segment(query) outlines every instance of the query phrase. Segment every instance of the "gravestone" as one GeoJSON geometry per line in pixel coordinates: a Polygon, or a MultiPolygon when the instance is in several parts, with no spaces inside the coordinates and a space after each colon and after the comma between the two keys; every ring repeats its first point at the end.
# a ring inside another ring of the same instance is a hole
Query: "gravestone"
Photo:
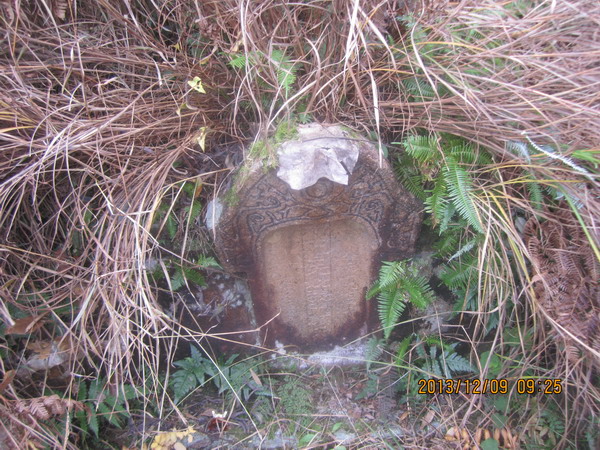
{"type": "Polygon", "coordinates": [[[297,138],[279,147],[280,169],[265,172],[260,166],[234,185],[236,201],[234,205],[224,207],[215,230],[216,251],[224,268],[231,272],[244,274],[248,281],[252,299],[250,315],[254,324],[261,326],[260,343],[269,347],[291,345],[305,351],[329,348],[364,335],[377,324],[376,301],[365,301],[366,291],[376,277],[382,260],[396,260],[411,256],[420,226],[422,205],[398,183],[390,167],[371,143],[338,126],[309,125],[299,128],[297,138]]]}

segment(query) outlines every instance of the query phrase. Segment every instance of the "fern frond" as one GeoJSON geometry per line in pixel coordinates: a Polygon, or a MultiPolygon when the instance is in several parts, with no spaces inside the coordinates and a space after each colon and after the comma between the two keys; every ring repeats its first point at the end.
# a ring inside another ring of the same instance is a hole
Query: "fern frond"
{"type": "Polygon", "coordinates": [[[447,195],[447,186],[443,176],[438,176],[432,189],[428,191],[429,195],[425,200],[425,211],[432,215],[433,223],[435,225],[440,223],[442,219],[447,213],[448,204],[447,195]]]}
{"type": "Polygon", "coordinates": [[[440,257],[444,257],[457,251],[458,247],[459,237],[463,230],[461,230],[457,227],[446,233],[442,233],[441,238],[432,245],[436,252],[435,256],[440,257]]]}
{"type": "Polygon", "coordinates": [[[425,181],[420,171],[414,166],[413,161],[414,161],[410,156],[404,153],[398,157],[397,161],[394,166],[394,170],[397,177],[405,188],[419,199],[423,201],[428,197],[424,188],[425,181]]]}
{"type": "Polygon", "coordinates": [[[385,339],[388,339],[394,326],[395,326],[399,318],[403,313],[406,306],[405,298],[405,294],[394,288],[381,292],[378,297],[379,304],[378,309],[380,321],[383,329],[385,339]]]}
{"type": "Polygon", "coordinates": [[[449,262],[459,257],[473,249],[478,243],[480,239],[474,238],[465,243],[456,253],[454,253],[448,260],[449,262]]]}
{"type": "Polygon", "coordinates": [[[232,57],[229,63],[230,66],[237,69],[242,69],[247,66],[248,60],[246,54],[241,54],[237,55],[232,55],[232,57]]]}
{"type": "Polygon", "coordinates": [[[458,165],[457,161],[452,157],[448,157],[446,167],[444,173],[450,195],[457,211],[473,228],[481,233],[485,233],[478,217],[474,200],[473,188],[472,182],[470,177],[466,170],[458,165]]]}
{"type": "MultiPolygon", "coordinates": [[[[447,206],[442,212],[443,214],[439,226],[439,232],[442,234],[446,232],[450,229],[450,225],[451,221],[455,215],[456,209],[453,202],[448,202],[447,206]]],[[[467,224],[465,222],[465,228],[467,228],[467,224]]]]}
{"type": "Polygon", "coordinates": [[[526,185],[527,190],[529,193],[529,202],[536,210],[541,211],[543,206],[543,193],[539,183],[535,181],[527,182],[526,185]]]}
{"type": "Polygon", "coordinates": [[[472,255],[465,256],[467,257],[460,260],[456,260],[449,264],[442,266],[439,276],[446,286],[453,290],[460,288],[461,289],[466,289],[469,281],[477,276],[477,263],[476,256],[472,255]]]}
{"type": "Polygon", "coordinates": [[[404,272],[404,267],[402,262],[393,262],[383,261],[380,270],[378,280],[370,289],[367,293],[366,298],[369,299],[396,284],[404,272]]]}
{"type": "Polygon", "coordinates": [[[296,73],[299,66],[292,63],[289,57],[285,55],[285,53],[277,49],[272,51],[271,58],[277,64],[276,71],[277,78],[280,88],[284,90],[287,98],[292,86],[296,80],[296,73]]]}
{"type": "Polygon", "coordinates": [[[416,99],[414,100],[422,100],[431,99],[436,97],[436,91],[429,82],[423,79],[414,77],[403,80],[402,83],[406,91],[416,99]]]}
{"type": "Polygon", "coordinates": [[[170,289],[173,293],[179,289],[185,285],[185,276],[183,271],[181,267],[177,267],[173,275],[170,279],[170,289]]]}
{"type": "Polygon", "coordinates": [[[456,159],[459,163],[472,165],[483,166],[488,165],[493,163],[491,156],[486,152],[480,149],[478,150],[473,148],[471,144],[463,141],[463,142],[450,148],[449,154],[456,159]]]}
{"type": "Polygon", "coordinates": [[[466,358],[455,352],[444,352],[444,361],[445,368],[449,373],[450,377],[458,373],[471,372],[475,372],[474,368],[466,358]]]}
{"type": "Polygon", "coordinates": [[[395,362],[396,366],[400,366],[404,365],[407,352],[409,347],[412,342],[415,335],[411,334],[404,338],[400,343],[397,351],[395,357],[395,362]]]}
{"type": "Polygon", "coordinates": [[[440,154],[437,143],[437,138],[434,136],[422,136],[416,135],[414,136],[410,136],[404,140],[403,145],[409,155],[421,163],[432,162],[439,160],[440,154]]]}
{"type": "Polygon", "coordinates": [[[438,377],[451,378],[446,374],[445,374],[437,358],[438,351],[438,347],[431,345],[429,355],[429,365],[430,371],[434,376],[438,377]]]}
{"type": "Polygon", "coordinates": [[[375,337],[371,337],[367,342],[364,358],[365,358],[367,370],[369,370],[373,362],[377,361],[383,353],[385,341],[384,339],[378,339],[375,337]]]}
{"type": "Polygon", "coordinates": [[[182,268],[182,271],[184,276],[186,280],[194,282],[197,285],[201,287],[206,286],[206,282],[203,276],[200,272],[196,270],[191,268],[185,267],[186,268],[182,268]]]}
{"type": "Polygon", "coordinates": [[[418,275],[416,267],[408,267],[406,261],[398,261],[396,262],[383,262],[380,271],[378,280],[371,288],[367,294],[367,300],[378,294],[378,303],[380,320],[384,330],[386,340],[389,336],[392,328],[396,323],[406,307],[408,300],[418,308],[424,308],[434,300],[434,296],[426,278],[418,275]]]}
{"type": "Polygon", "coordinates": [[[435,297],[426,277],[411,274],[402,280],[399,287],[407,292],[409,301],[418,308],[424,309],[435,300],[435,297]]]}
{"type": "Polygon", "coordinates": [[[214,257],[204,256],[206,255],[200,255],[196,262],[197,265],[207,268],[210,267],[219,269],[223,268],[221,266],[214,257]]]}
{"type": "Polygon", "coordinates": [[[527,163],[531,163],[531,157],[528,146],[527,144],[522,142],[516,141],[509,141],[506,145],[507,150],[514,154],[519,155],[523,157],[527,163]]]}

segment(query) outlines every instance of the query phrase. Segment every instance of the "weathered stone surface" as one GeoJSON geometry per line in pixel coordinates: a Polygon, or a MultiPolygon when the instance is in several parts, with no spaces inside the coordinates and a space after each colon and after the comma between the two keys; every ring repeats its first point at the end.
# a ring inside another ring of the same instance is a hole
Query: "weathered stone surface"
{"type": "MultiPolygon", "coordinates": [[[[292,189],[272,171],[266,173],[260,168],[249,175],[237,189],[238,201],[235,206],[225,207],[215,231],[217,252],[223,267],[233,272],[242,272],[247,275],[253,299],[253,315],[258,325],[269,323],[262,331],[262,343],[271,346],[276,344],[295,345],[304,350],[323,348],[346,342],[363,334],[376,322],[375,302],[365,302],[366,290],[376,275],[381,261],[408,257],[414,252],[414,245],[420,226],[422,205],[409,193],[398,184],[386,161],[381,167],[377,151],[367,142],[344,134],[340,139],[354,139],[359,149],[358,159],[346,186],[323,178],[315,184],[299,191],[292,189]]],[[[327,145],[331,145],[331,132],[327,132],[327,145]]]]}

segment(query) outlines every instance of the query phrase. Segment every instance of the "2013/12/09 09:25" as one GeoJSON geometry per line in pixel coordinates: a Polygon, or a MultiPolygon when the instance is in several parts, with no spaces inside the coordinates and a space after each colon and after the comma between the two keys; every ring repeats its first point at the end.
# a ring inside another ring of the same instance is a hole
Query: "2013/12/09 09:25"
{"type": "Polygon", "coordinates": [[[516,392],[519,394],[559,394],[563,392],[562,379],[542,379],[524,378],[510,381],[506,379],[418,379],[419,388],[418,393],[427,395],[442,394],[456,394],[460,393],[471,394],[508,394],[512,382],[516,385],[516,392]]]}

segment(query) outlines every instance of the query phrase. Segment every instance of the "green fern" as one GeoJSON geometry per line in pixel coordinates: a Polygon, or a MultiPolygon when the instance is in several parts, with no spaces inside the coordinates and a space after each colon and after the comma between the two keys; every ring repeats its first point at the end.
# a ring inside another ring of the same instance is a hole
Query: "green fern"
{"type": "Polygon", "coordinates": [[[414,267],[408,267],[406,261],[398,262],[384,262],[381,267],[378,280],[367,293],[367,300],[377,295],[378,301],[378,311],[385,339],[388,339],[394,326],[396,325],[406,306],[409,302],[419,308],[423,309],[434,300],[434,296],[426,278],[419,275],[414,267]]]}
{"type": "Polygon", "coordinates": [[[205,255],[200,255],[196,261],[196,265],[206,268],[214,268],[219,269],[223,268],[221,266],[214,257],[210,257],[205,255]]]}
{"type": "Polygon", "coordinates": [[[447,286],[454,291],[466,289],[467,285],[477,277],[477,256],[471,253],[467,253],[466,255],[462,255],[463,257],[443,266],[440,271],[440,278],[444,283],[447,286]]]}
{"type": "Polygon", "coordinates": [[[285,55],[285,53],[278,49],[272,51],[271,58],[277,64],[276,71],[277,78],[280,88],[284,90],[286,98],[288,97],[291,89],[296,80],[296,73],[299,67],[299,66],[292,63],[289,57],[285,55]]]}
{"type": "Polygon", "coordinates": [[[214,374],[214,366],[212,362],[203,357],[199,350],[195,346],[191,346],[191,356],[182,360],[174,362],[174,365],[179,368],[171,377],[169,381],[170,386],[173,391],[175,399],[176,404],[190,392],[200,386],[204,385],[207,376],[214,374]]]}
{"type": "Polygon", "coordinates": [[[79,411],[74,414],[74,418],[84,433],[84,438],[88,431],[92,431],[97,438],[102,420],[110,424],[117,427],[122,428],[126,421],[130,416],[127,404],[128,401],[138,397],[138,393],[135,388],[131,385],[126,384],[118,387],[115,393],[110,392],[106,383],[103,378],[98,378],[87,383],[82,381],[79,385],[79,389],[77,399],[85,405],[85,410],[79,411]]]}
{"type": "Polygon", "coordinates": [[[429,281],[424,277],[412,273],[400,281],[400,287],[406,292],[411,303],[420,309],[425,309],[435,298],[432,290],[429,285],[429,281]]]}
{"type": "Polygon", "coordinates": [[[197,270],[193,268],[187,267],[183,267],[182,270],[183,276],[184,276],[186,280],[194,282],[197,285],[201,287],[206,285],[205,279],[204,278],[202,274],[197,270]]]}
{"type": "Polygon", "coordinates": [[[393,262],[383,261],[380,270],[378,280],[367,293],[368,300],[382,291],[386,290],[396,284],[399,278],[404,272],[405,268],[403,262],[393,262]]]}
{"type": "Polygon", "coordinates": [[[451,256],[448,260],[449,262],[455,259],[472,250],[479,243],[480,239],[477,237],[470,240],[466,243],[451,256]]]}
{"type": "Polygon", "coordinates": [[[453,228],[447,232],[442,234],[438,240],[433,244],[433,248],[436,252],[434,256],[442,258],[446,257],[456,252],[458,248],[459,239],[464,230],[457,228],[453,228]]]}
{"type": "MultiPolygon", "coordinates": [[[[295,82],[297,77],[296,73],[300,67],[300,63],[293,63],[289,57],[282,50],[274,49],[269,57],[261,53],[253,52],[246,54],[233,54],[228,64],[234,68],[240,70],[246,68],[258,66],[262,74],[265,75],[265,69],[258,64],[267,62],[267,65],[275,64],[275,72],[280,89],[284,91],[285,97],[288,97],[295,82]]],[[[265,106],[270,106],[272,98],[263,98],[265,106]]]]}
{"type": "Polygon", "coordinates": [[[478,217],[474,200],[473,187],[471,179],[469,175],[465,169],[458,165],[458,162],[452,157],[448,157],[446,163],[444,174],[450,196],[455,206],[457,211],[473,228],[481,233],[485,233],[478,217]]]}
{"type": "Polygon", "coordinates": [[[383,339],[379,339],[376,337],[371,337],[367,342],[364,355],[366,362],[366,366],[367,370],[370,370],[371,365],[380,358],[383,353],[385,340],[383,339]]]}
{"type": "Polygon", "coordinates": [[[440,156],[437,143],[437,138],[434,136],[422,136],[416,135],[414,136],[410,136],[403,141],[403,145],[410,156],[421,163],[434,162],[438,160],[440,156]]]}
{"type": "Polygon", "coordinates": [[[420,171],[414,164],[414,160],[410,156],[404,153],[399,156],[394,167],[395,174],[406,189],[422,201],[425,201],[428,196],[424,187],[425,183],[425,180],[420,171]]]}
{"type": "Polygon", "coordinates": [[[463,141],[449,148],[449,154],[459,162],[463,164],[482,166],[488,165],[493,163],[491,156],[486,152],[482,150],[475,150],[472,145],[464,141],[463,141]]]}
{"type": "Polygon", "coordinates": [[[416,348],[420,360],[415,363],[431,376],[441,378],[451,378],[462,373],[474,373],[475,370],[469,361],[464,357],[456,352],[457,343],[449,344],[437,336],[429,336],[424,339],[416,348]]]}
{"type": "Polygon", "coordinates": [[[255,65],[256,61],[256,57],[254,53],[247,54],[233,54],[229,62],[230,66],[237,69],[243,69],[250,65],[255,65]]]}
{"type": "Polygon", "coordinates": [[[448,200],[446,180],[441,176],[436,179],[433,189],[427,191],[428,195],[424,202],[425,204],[425,211],[432,215],[432,222],[434,226],[441,223],[444,218],[448,217],[448,210],[451,205],[448,200]]]}
{"type": "Polygon", "coordinates": [[[412,100],[417,101],[429,100],[436,97],[437,91],[431,85],[428,81],[421,78],[413,77],[414,78],[409,78],[402,81],[402,84],[405,90],[413,97],[412,100]]]}
{"type": "Polygon", "coordinates": [[[395,287],[381,292],[378,296],[378,311],[379,317],[384,333],[385,339],[388,339],[394,326],[396,325],[406,306],[406,295],[395,287]]]}

